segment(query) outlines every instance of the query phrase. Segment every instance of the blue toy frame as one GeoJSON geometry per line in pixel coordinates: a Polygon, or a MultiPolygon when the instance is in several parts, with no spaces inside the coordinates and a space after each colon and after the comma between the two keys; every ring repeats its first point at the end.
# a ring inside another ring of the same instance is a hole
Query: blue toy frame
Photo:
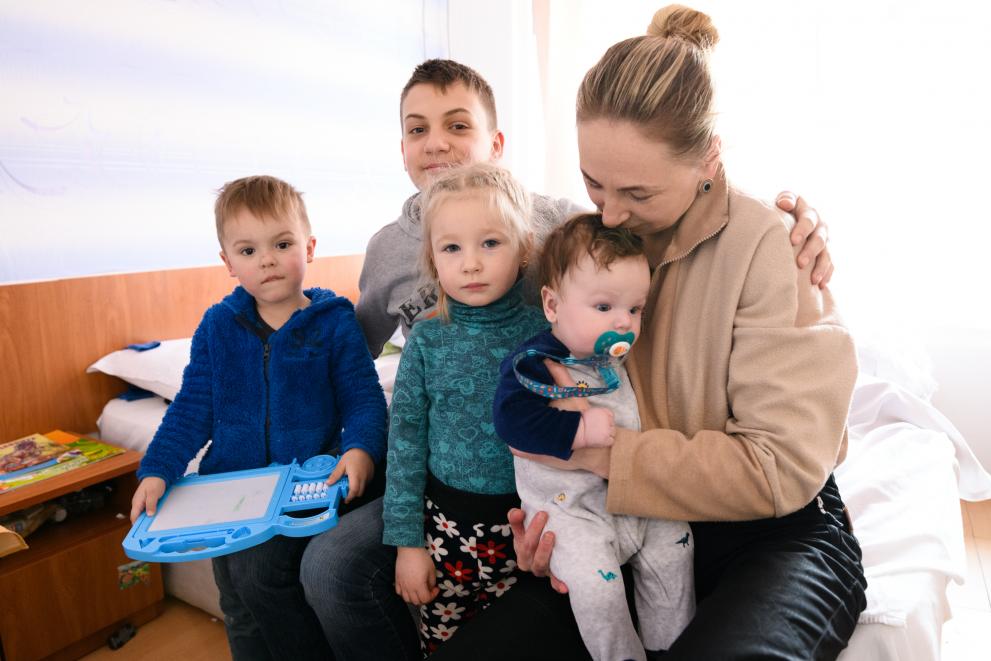
{"type": "Polygon", "coordinates": [[[168,508],[169,496],[184,487],[276,475],[277,480],[265,513],[261,516],[226,523],[220,522],[151,531],[156,517],[141,513],[122,543],[126,555],[132,559],[156,562],[180,562],[214,557],[231,553],[263,543],[277,534],[293,537],[313,536],[334,527],[338,520],[337,507],[348,491],[347,477],[331,485],[322,484],[337,465],[337,458],[326,455],[319,455],[309,459],[301,466],[297,463],[201,476],[193,474],[182,478],[168,488],[158,504],[158,517],[168,508]],[[320,509],[319,513],[303,518],[290,517],[291,512],[320,509]]]}

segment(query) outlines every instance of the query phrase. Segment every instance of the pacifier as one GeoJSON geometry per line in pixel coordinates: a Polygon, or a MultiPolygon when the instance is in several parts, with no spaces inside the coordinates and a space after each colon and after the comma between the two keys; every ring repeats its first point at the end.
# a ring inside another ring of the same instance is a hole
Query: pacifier
{"type": "Polygon", "coordinates": [[[513,364],[515,374],[519,382],[530,391],[549,399],[557,399],[573,397],[588,397],[610,393],[619,388],[620,380],[614,367],[626,356],[635,340],[635,334],[631,332],[621,334],[614,331],[607,331],[599,336],[593,346],[594,354],[586,358],[576,358],[572,356],[560,358],[532,349],[522,352],[514,357],[513,364]],[[601,387],[591,387],[586,384],[574,386],[563,386],[541,383],[523,375],[518,368],[519,361],[533,357],[548,358],[566,366],[589,366],[597,370],[605,385],[601,387]]]}
{"type": "Polygon", "coordinates": [[[618,359],[624,357],[630,350],[635,340],[635,335],[632,331],[621,334],[614,331],[607,331],[599,336],[594,345],[594,354],[606,356],[618,359]]]}

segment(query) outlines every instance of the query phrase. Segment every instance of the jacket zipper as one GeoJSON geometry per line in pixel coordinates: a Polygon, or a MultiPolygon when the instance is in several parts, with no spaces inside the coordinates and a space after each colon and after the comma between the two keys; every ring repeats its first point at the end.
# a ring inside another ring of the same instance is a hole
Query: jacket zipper
{"type": "Polygon", "coordinates": [[[269,374],[269,368],[270,346],[267,340],[264,341],[263,364],[263,371],[265,387],[265,429],[264,434],[265,456],[265,466],[271,465],[270,438],[270,397],[269,374]]]}
{"type": "Polygon", "coordinates": [[[680,255],[661,262],[656,268],[660,268],[679,260],[683,259],[689,255],[700,245],[722,231],[725,227],[727,223],[723,223],[722,225],[711,233],[698,241],[687,251],[680,255]]]}

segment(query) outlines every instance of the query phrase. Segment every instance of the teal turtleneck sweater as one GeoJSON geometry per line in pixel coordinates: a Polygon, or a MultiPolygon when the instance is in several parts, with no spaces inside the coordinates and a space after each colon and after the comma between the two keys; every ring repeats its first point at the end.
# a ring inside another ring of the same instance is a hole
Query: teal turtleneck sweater
{"type": "Polygon", "coordinates": [[[493,422],[493,402],[502,359],[525,340],[548,327],[542,311],[523,303],[521,281],[500,299],[484,307],[471,307],[449,299],[449,322],[437,317],[414,324],[407,340],[397,373],[390,413],[386,491],[384,499],[384,544],[415,548],[424,544],[423,511],[427,470],[449,487],[478,494],[506,494],[515,492],[513,461],[507,445],[496,434],[493,422]]]}

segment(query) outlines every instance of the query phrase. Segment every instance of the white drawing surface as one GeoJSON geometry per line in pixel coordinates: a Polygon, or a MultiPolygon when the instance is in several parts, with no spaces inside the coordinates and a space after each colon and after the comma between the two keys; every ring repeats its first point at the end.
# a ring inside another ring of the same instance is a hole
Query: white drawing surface
{"type": "Polygon", "coordinates": [[[167,498],[161,505],[147,531],[159,531],[218,523],[222,524],[261,518],[265,514],[274,495],[281,473],[274,473],[236,479],[196,483],[173,487],[167,498]]]}

